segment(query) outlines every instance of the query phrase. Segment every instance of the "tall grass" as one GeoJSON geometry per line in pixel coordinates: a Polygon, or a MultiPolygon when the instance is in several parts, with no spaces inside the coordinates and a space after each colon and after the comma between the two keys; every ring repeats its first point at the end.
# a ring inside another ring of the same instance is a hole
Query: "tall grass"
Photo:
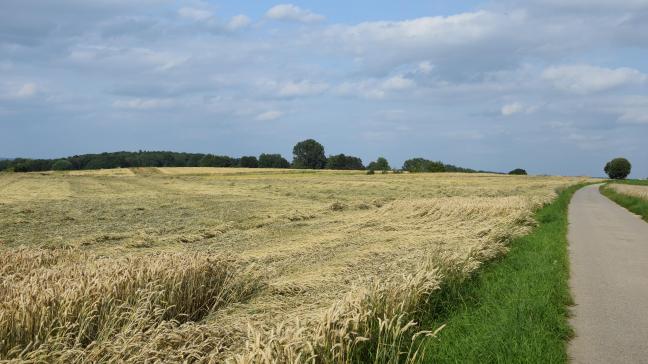
{"type": "Polygon", "coordinates": [[[150,340],[157,334],[163,334],[166,328],[201,319],[208,313],[232,302],[243,300],[258,288],[258,280],[253,278],[248,270],[225,258],[185,254],[161,254],[112,259],[102,259],[75,251],[20,251],[6,252],[2,254],[3,272],[0,283],[0,293],[3,298],[0,304],[0,358],[43,361],[58,360],[73,361],[77,360],[92,361],[108,357],[125,348],[112,346],[120,339],[129,340],[144,335],[150,340]]]}

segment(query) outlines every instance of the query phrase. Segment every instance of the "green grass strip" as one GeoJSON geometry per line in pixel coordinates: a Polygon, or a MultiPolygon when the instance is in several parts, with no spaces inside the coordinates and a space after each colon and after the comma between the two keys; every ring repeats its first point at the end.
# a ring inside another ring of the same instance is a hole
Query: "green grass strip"
{"type": "Polygon", "coordinates": [[[648,186],[648,179],[644,180],[636,179],[628,179],[626,180],[612,180],[614,181],[613,183],[627,184],[632,185],[637,185],[648,186]]]}
{"type": "Polygon", "coordinates": [[[600,188],[601,193],[607,197],[621,206],[634,213],[642,217],[642,219],[648,222],[648,201],[644,199],[619,193],[603,184],[600,188]]]}
{"type": "Polygon", "coordinates": [[[562,191],[555,201],[536,212],[536,218],[539,224],[529,235],[513,240],[508,254],[485,265],[473,278],[454,287],[448,287],[445,294],[447,303],[443,312],[435,311],[422,323],[424,327],[437,327],[443,324],[447,326],[434,338],[430,338],[422,348],[426,353],[423,362],[438,363],[564,363],[568,361],[567,343],[572,335],[572,330],[568,323],[568,307],[573,303],[568,286],[569,262],[567,246],[568,205],[579,184],[562,191]]]}

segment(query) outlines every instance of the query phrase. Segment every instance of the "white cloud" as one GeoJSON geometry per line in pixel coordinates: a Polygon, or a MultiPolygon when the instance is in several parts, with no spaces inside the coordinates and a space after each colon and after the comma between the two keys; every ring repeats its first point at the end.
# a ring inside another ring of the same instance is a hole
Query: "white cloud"
{"type": "Polygon", "coordinates": [[[501,109],[501,114],[504,116],[509,116],[520,113],[529,114],[534,112],[537,108],[534,106],[528,106],[523,104],[519,102],[512,102],[514,103],[505,104],[501,109]]]}
{"type": "Polygon", "coordinates": [[[384,79],[369,79],[352,82],[345,82],[336,87],[336,92],[341,95],[359,96],[360,97],[370,99],[380,99],[384,98],[389,94],[393,92],[399,92],[414,88],[417,84],[412,80],[401,75],[397,75],[384,79]]]}
{"type": "Polygon", "coordinates": [[[415,86],[415,82],[413,80],[406,78],[401,75],[397,75],[387,79],[383,81],[381,86],[383,90],[390,91],[396,91],[405,90],[411,88],[415,86]]]}
{"type": "Polygon", "coordinates": [[[240,14],[242,15],[237,15],[231,18],[227,25],[228,29],[232,30],[236,30],[247,27],[247,26],[251,24],[251,19],[245,15],[240,14]]]}
{"type": "Polygon", "coordinates": [[[147,71],[152,69],[156,71],[166,71],[176,67],[186,62],[190,58],[186,55],[182,55],[173,51],[163,51],[145,48],[135,47],[130,48],[126,47],[118,47],[98,45],[76,45],[70,52],[68,58],[70,61],[90,67],[104,67],[111,71],[122,71],[125,69],[135,69],[141,71],[144,67],[147,71]]]}
{"type": "Polygon", "coordinates": [[[32,83],[27,83],[23,85],[22,85],[18,91],[16,92],[16,96],[20,98],[28,98],[33,96],[37,93],[38,89],[36,84],[32,83]]]}
{"type": "Polygon", "coordinates": [[[267,18],[275,20],[288,21],[294,21],[306,23],[310,23],[322,21],[326,18],[323,15],[317,14],[305,9],[299,7],[292,4],[279,4],[269,9],[266,14],[267,18]]]}
{"type": "Polygon", "coordinates": [[[173,100],[167,99],[146,99],[136,98],[134,99],[122,100],[118,100],[113,103],[113,107],[122,109],[143,110],[150,110],[154,109],[167,108],[172,106],[175,104],[173,100]]]}
{"type": "Polygon", "coordinates": [[[500,14],[488,11],[476,11],[447,16],[424,17],[400,21],[374,21],[364,22],[354,25],[336,25],[327,30],[326,34],[331,40],[347,46],[354,52],[362,54],[372,51],[386,51],[385,46],[390,46],[399,51],[406,49],[412,51],[408,54],[423,53],[441,46],[464,46],[477,41],[482,41],[494,35],[499,34],[509,26],[523,24],[526,16],[524,12],[515,11],[504,14],[500,14]]]}
{"type": "Polygon", "coordinates": [[[213,17],[213,13],[207,10],[200,9],[196,8],[187,7],[183,7],[178,10],[179,16],[183,18],[195,21],[205,21],[210,19],[213,17]]]}
{"type": "Polygon", "coordinates": [[[426,75],[431,73],[434,67],[432,63],[428,61],[423,61],[425,62],[420,62],[418,65],[418,69],[421,73],[426,74],[426,75]]]}
{"type": "Polygon", "coordinates": [[[371,80],[362,80],[364,81],[350,82],[345,82],[336,87],[336,91],[339,95],[346,96],[356,96],[369,99],[381,99],[386,96],[386,92],[377,85],[375,81],[371,80]]]}
{"type": "Polygon", "coordinates": [[[646,75],[635,69],[627,68],[620,68],[612,69],[581,64],[582,65],[567,65],[550,67],[544,70],[542,77],[553,84],[557,88],[561,90],[578,94],[586,94],[603,91],[627,85],[635,85],[643,83],[648,79],[646,75]]]}
{"type": "Polygon", "coordinates": [[[509,66],[520,58],[519,48],[534,49],[534,44],[526,44],[524,38],[533,38],[526,32],[528,19],[526,12],[514,10],[504,13],[482,10],[446,16],[423,17],[399,21],[367,21],[352,25],[341,24],[328,27],[314,42],[320,42],[333,52],[351,54],[363,69],[372,73],[384,73],[406,64],[417,64],[422,61],[428,62],[419,64],[419,73],[432,72],[431,66],[444,77],[452,77],[462,72],[472,75],[483,70],[497,70],[502,65],[509,66]]]}
{"type": "Polygon", "coordinates": [[[298,83],[292,82],[285,83],[279,86],[278,90],[279,96],[285,96],[289,97],[294,96],[304,96],[320,94],[328,89],[329,86],[325,83],[317,83],[305,80],[306,81],[296,82],[298,83]]]}
{"type": "Polygon", "coordinates": [[[619,122],[623,123],[632,124],[648,124],[648,105],[642,109],[640,108],[628,110],[623,112],[619,118],[619,122]]]}
{"type": "Polygon", "coordinates": [[[275,110],[269,110],[271,111],[264,112],[258,115],[257,115],[255,119],[259,121],[270,121],[275,120],[283,116],[284,114],[283,112],[275,110]]]}
{"type": "Polygon", "coordinates": [[[329,84],[322,82],[316,82],[308,80],[296,81],[279,82],[272,80],[264,80],[257,82],[257,85],[267,93],[274,95],[272,96],[287,97],[311,96],[320,94],[329,89],[329,84]]]}

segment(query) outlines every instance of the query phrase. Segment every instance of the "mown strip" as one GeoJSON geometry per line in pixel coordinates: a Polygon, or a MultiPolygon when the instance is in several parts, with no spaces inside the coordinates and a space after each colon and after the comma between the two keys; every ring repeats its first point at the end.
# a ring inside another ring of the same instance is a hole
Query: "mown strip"
{"type": "Polygon", "coordinates": [[[423,362],[448,363],[563,363],[568,361],[566,345],[572,334],[568,321],[568,308],[572,303],[568,284],[569,268],[567,244],[568,206],[572,196],[583,184],[563,190],[555,201],[539,210],[535,216],[540,225],[529,235],[515,239],[510,245],[510,250],[508,254],[487,264],[473,278],[454,287],[447,287],[444,294],[446,302],[442,311],[433,311],[423,323],[424,327],[437,327],[442,324],[446,324],[445,328],[435,337],[428,340],[424,345],[425,354],[423,362]]]}
{"type": "Polygon", "coordinates": [[[606,185],[600,186],[600,192],[607,197],[621,206],[634,213],[642,217],[642,219],[648,222],[648,201],[641,198],[620,193],[610,188],[606,185]]]}

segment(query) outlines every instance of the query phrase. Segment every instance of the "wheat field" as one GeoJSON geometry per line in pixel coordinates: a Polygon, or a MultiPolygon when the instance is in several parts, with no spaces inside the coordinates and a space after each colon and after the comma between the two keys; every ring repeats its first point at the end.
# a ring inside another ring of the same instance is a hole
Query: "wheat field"
{"type": "Polygon", "coordinates": [[[619,193],[640,198],[648,201],[648,186],[634,185],[624,184],[613,183],[606,185],[610,188],[619,193]]]}
{"type": "Polygon", "coordinates": [[[429,309],[436,293],[448,283],[465,279],[484,262],[505,253],[509,239],[527,233],[534,225],[532,211],[555,198],[558,189],[580,182],[582,178],[508,176],[483,174],[365,174],[360,172],[206,168],[141,168],[99,171],[0,174],[0,296],[0,360],[79,362],[125,362],[348,363],[372,359],[375,363],[416,362],[418,355],[415,338],[433,335],[436,328],[420,328],[415,321],[420,310],[429,309]]]}

